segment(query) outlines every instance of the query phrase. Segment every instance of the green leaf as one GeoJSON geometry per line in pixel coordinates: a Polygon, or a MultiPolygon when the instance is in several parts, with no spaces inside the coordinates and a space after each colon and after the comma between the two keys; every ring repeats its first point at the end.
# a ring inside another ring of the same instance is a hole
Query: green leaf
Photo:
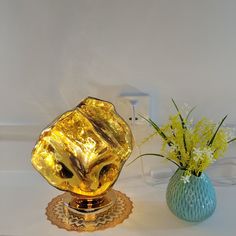
{"type": "Polygon", "coordinates": [[[228,143],[232,143],[230,142],[236,141],[236,137],[232,139],[227,142],[228,143]]]}
{"type": "Polygon", "coordinates": [[[165,158],[173,163],[179,167],[181,167],[176,162],[160,154],[154,153],[146,153],[141,155],[140,155],[134,159],[134,160],[127,164],[127,166],[128,166],[141,157],[148,156],[156,156],[165,158]]]}
{"type": "Polygon", "coordinates": [[[195,110],[197,106],[194,106],[188,113],[186,117],[186,119],[187,121],[191,113],[195,110]]]}
{"type": "Polygon", "coordinates": [[[178,113],[179,112],[180,112],[178,107],[173,98],[171,98],[172,101],[178,113]]]}
{"type": "Polygon", "coordinates": [[[187,147],[185,134],[184,130],[188,129],[187,128],[185,124],[184,120],[180,112],[178,107],[173,98],[171,99],[178,113],[181,123],[183,130],[183,142],[186,153],[187,153],[187,147]]]}
{"type": "Polygon", "coordinates": [[[167,140],[167,142],[169,146],[173,145],[174,144],[170,141],[169,141],[167,137],[157,124],[149,118],[145,118],[145,117],[139,114],[142,118],[148,122],[158,133],[166,142],[167,140]]]}
{"type": "Polygon", "coordinates": [[[220,128],[227,117],[229,115],[226,115],[221,121],[216,130],[210,141],[208,142],[208,146],[211,146],[220,128]]]}
{"type": "Polygon", "coordinates": [[[179,115],[180,121],[181,119],[182,128],[185,129],[186,129],[185,122],[184,124],[184,120],[180,112],[178,107],[173,98],[171,99],[179,115]]]}

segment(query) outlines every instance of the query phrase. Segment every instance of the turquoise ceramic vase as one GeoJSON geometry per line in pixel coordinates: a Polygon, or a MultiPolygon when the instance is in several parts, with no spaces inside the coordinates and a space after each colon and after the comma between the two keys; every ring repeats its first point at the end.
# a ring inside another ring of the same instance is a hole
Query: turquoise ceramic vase
{"type": "Polygon", "coordinates": [[[203,172],[200,177],[198,177],[191,175],[189,183],[184,183],[181,179],[182,174],[183,176],[184,171],[179,168],[171,178],[168,185],[166,195],[167,204],[170,210],[178,217],[184,220],[194,222],[198,222],[202,221],[206,219],[212,215],[216,207],[216,197],[214,188],[211,181],[208,176],[203,172]]]}

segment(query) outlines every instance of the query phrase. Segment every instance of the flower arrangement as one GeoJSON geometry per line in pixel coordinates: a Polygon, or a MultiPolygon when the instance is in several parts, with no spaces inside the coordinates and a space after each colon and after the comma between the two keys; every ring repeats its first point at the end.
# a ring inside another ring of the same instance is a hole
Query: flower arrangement
{"type": "Polygon", "coordinates": [[[193,125],[193,121],[189,119],[191,114],[195,107],[187,111],[185,116],[183,116],[173,98],[172,101],[177,112],[177,114],[170,116],[168,123],[160,127],[152,120],[141,116],[155,129],[155,133],[148,137],[145,141],[149,140],[149,138],[157,134],[162,138],[163,142],[160,154],[154,153],[146,153],[139,156],[134,160],[140,157],[148,155],[153,155],[163,157],[176,164],[179,168],[184,170],[184,173],[181,179],[187,184],[191,175],[200,176],[207,168],[211,164],[221,156],[223,156],[228,147],[229,143],[235,141],[236,139],[231,137],[230,129],[222,126],[227,116],[224,117],[219,124],[214,123],[206,118],[201,119],[193,125]]]}

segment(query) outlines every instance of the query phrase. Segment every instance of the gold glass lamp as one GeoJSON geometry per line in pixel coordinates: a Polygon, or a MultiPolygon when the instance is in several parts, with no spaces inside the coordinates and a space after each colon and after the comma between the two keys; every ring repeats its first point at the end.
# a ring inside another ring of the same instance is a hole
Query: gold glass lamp
{"type": "Polygon", "coordinates": [[[36,170],[52,185],[58,189],[67,192],[63,196],[64,211],[66,212],[83,215],[85,220],[95,220],[98,215],[112,207],[116,200],[116,194],[111,189],[116,181],[125,162],[131,154],[133,147],[133,137],[130,129],[126,122],[117,114],[113,105],[109,102],[90,97],[88,97],[73,109],[64,113],[45,129],[42,132],[32,152],[32,163],[36,170]]]}

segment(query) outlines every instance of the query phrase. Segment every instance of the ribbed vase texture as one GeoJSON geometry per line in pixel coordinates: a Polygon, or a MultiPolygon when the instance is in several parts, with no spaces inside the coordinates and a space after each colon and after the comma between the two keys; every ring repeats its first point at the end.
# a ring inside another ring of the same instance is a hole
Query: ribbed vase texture
{"type": "Polygon", "coordinates": [[[181,179],[182,174],[183,176],[184,171],[179,168],[171,178],[168,185],[166,195],[167,204],[171,211],[178,217],[184,220],[194,222],[198,222],[202,221],[206,219],[212,215],[216,207],[216,197],[214,188],[208,176],[203,172],[200,177],[198,177],[191,175],[189,183],[184,183],[181,179]]]}

